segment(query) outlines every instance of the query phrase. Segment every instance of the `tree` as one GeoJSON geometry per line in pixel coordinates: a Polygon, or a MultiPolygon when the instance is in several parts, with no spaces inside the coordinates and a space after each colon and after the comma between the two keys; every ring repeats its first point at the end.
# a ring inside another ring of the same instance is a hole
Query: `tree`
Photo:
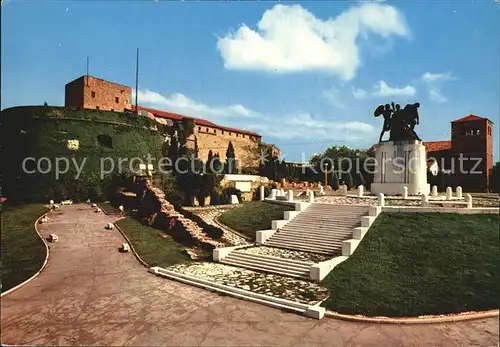
{"type": "Polygon", "coordinates": [[[235,155],[235,151],[232,142],[230,141],[227,148],[226,153],[227,173],[231,173],[229,174],[236,172],[235,163],[236,160],[235,155]]]}
{"type": "Polygon", "coordinates": [[[357,187],[361,185],[365,186],[365,181],[362,173],[360,172],[359,171],[356,175],[356,185],[357,187]]]}
{"type": "Polygon", "coordinates": [[[219,173],[217,174],[223,173],[221,172],[223,167],[222,162],[221,162],[219,153],[216,153],[213,157],[213,169],[214,173],[219,173]]]}
{"type": "Polygon", "coordinates": [[[348,189],[352,189],[354,184],[353,182],[353,178],[351,173],[349,172],[343,175],[343,180],[348,189]]]}
{"type": "Polygon", "coordinates": [[[198,158],[199,154],[199,149],[197,139],[197,137],[195,137],[194,152],[194,157],[197,158],[198,158]]]}
{"type": "Polygon", "coordinates": [[[339,179],[336,172],[334,171],[333,171],[331,176],[331,180],[330,185],[334,191],[338,190],[339,188],[339,179]]]}

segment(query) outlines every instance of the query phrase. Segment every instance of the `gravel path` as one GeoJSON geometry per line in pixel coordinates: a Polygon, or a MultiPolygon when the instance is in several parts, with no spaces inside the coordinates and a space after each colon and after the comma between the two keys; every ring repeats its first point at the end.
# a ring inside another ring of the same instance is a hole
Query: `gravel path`
{"type": "Polygon", "coordinates": [[[256,247],[251,247],[242,249],[237,251],[246,253],[257,254],[272,256],[287,259],[297,260],[301,261],[310,262],[315,262],[313,263],[324,261],[333,257],[329,256],[325,256],[318,254],[311,253],[284,249],[264,246],[258,246],[256,247]]]}

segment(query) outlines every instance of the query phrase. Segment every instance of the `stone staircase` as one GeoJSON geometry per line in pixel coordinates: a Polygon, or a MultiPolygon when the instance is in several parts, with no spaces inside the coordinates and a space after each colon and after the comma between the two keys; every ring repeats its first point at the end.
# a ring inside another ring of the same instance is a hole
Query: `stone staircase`
{"type": "Polygon", "coordinates": [[[314,263],[276,257],[258,254],[247,253],[242,251],[234,250],[221,260],[220,262],[228,265],[250,269],[264,272],[309,280],[310,276],[310,268],[314,263]]]}
{"type": "Polygon", "coordinates": [[[264,244],[267,246],[321,254],[333,255],[340,254],[342,250],[342,242],[352,238],[353,234],[353,228],[361,227],[361,217],[369,215],[369,206],[349,205],[335,205],[329,204],[313,203],[306,209],[271,236],[264,244]]]}

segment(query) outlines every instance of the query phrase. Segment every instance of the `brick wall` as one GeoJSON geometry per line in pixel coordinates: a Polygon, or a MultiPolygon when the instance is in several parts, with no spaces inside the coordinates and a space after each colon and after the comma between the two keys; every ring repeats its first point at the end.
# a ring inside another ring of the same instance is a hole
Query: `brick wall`
{"type": "Polygon", "coordinates": [[[131,87],[117,84],[89,76],[83,76],[78,79],[67,84],[66,87],[65,106],[75,106],[92,109],[98,108],[102,110],[123,112],[125,108],[130,109],[131,94],[132,90],[131,87]]]}

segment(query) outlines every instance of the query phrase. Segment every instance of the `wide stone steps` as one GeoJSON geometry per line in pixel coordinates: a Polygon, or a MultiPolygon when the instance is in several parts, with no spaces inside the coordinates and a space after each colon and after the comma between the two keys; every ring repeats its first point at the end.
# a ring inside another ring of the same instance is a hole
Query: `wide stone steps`
{"type": "Polygon", "coordinates": [[[281,258],[256,254],[252,254],[243,252],[234,251],[220,261],[222,263],[234,266],[271,273],[305,279],[310,279],[310,267],[312,263],[303,262],[281,258]]]}
{"type": "Polygon", "coordinates": [[[361,217],[368,215],[369,210],[369,206],[359,206],[319,204],[312,204],[308,209],[301,213],[281,228],[265,242],[266,246],[276,247],[323,254],[331,254],[340,252],[342,248],[342,242],[352,238],[353,229],[361,226],[361,217]]]}
{"type": "Polygon", "coordinates": [[[276,244],[277,243],[291,245],[304,246],[309,247],[312,249],[323,249],[327,250],[333,247],[335,247],[343,241],[331,240],[333,241],[327,240],[313,240],[305,238],[275,238],[268,240],[268,243],[272,243],[276,244]]]}
{"type": "Polygon", "coordinates": [[[272,240],[300,240],[304,242],[308,242],[309,243],[314,241],[317,242],[328,242],[341,241],[339,242],[345,241],[347,236],[348,238],[353,233],[337,234],[331,234],[325,235],[326,234],[301,233],[297,232],[295,233],[291,233],[281,234],[278,232],[277,234],[273,235],[272,240]]]}
{"type": "Polygon", "coordinates": [[[326,226],[333,227],[347,227],[349,228],[354,227],[357,225],[361,225],[360,219],[349,221],[324,220],[322,221],[306,221],[308,220],[300,221],[295,219],[290,222],[286,224],[283,228],[290,226],[301,226],[313,228],[318,227],[322,227],[326,226]]]}

